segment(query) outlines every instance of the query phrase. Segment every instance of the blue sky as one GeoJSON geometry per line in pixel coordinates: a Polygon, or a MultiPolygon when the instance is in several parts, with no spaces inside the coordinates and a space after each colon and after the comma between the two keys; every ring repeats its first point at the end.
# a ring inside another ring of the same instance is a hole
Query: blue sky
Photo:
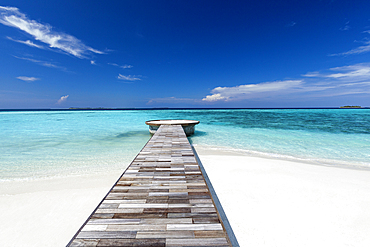
{"type": "Polygon", "coordinates": [[[34,0],[30,1],[6,0],[0,2],[0,109],[19,108],[120,107],[324,107],[351,105],[370,106],[370,1],[311,0],[269,1],[178,1],[174,0],[162,1],[75,1],[34,0]]]}

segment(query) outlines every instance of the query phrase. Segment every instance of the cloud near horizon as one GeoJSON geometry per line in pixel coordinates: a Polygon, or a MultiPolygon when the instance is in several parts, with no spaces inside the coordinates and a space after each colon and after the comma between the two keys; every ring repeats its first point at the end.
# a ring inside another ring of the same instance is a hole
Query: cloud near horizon
{"type": "Polygon", "coordinates": [[[38,80],[41,80],[39,78],[33,77],[22,76],[18,76],[17,79],[25,81],[30,82],[38,80]]]}
{"type": "Polygon", "coordinates": [[[61,104],[67,100],[69,96],[70,95],[64,95],[66,96],[62,96],[58,101],[57,104],[61,104]]]}
{"type": "MultiPolygon", "coordinates": [[[[33,37],[37,40],[46,44],[51,48],[54,48],[63,52],[74,56],[80,58],[87,58],[86,56],[92,52],[98,54],[104,54],[104,52],[97,50],[86,45],[83,42],[71,35],[61,32],[54,31],[52,26],[48,24],[42,24],[34,20],[30,20],[26,15],[20,12],[18,8],[14,7],[6,7],[0,6],[0,23],[4,25],[16,28],[25,32],[33,37]]],[[[42,49],[41,46],[37,45],[30,41],[22,41],[11,39],[10,40],[17,42],[42,49]]]]}
{"type": "Polygon", "coordinates": [[[296,99],[302,98],[313,97],[317,98],[359,94],[370,94],[370,63],[362,63],[349,66],[335,67],[323,72],[310,72],[302,76],[307,78],[303,78],[295,80],[289,80],[240,85],[232,87],[217,87],[211,90],[212,95],[208,95],[202,99],[202,101],[212,103],[222,101],[236,101],[254,99],[265,99],[272,100],[283,97],[287,95],[294,95],[296,99]]]}
{"type": "Polygon", "coordinates": [[[304,82],[301,80],[288,80],[284,81],[265,82],[257,84],[250,84],[242,85],[231,87],[216,87],[211,91],[212,95],[209,95],[202,99],[202,101],[210,102],[221,101],[221,100],[226,101],[230,101],[247,99],[260,97],[262,96],[266,96],[270,94],[293,89],[299,87],[304,82]]]}

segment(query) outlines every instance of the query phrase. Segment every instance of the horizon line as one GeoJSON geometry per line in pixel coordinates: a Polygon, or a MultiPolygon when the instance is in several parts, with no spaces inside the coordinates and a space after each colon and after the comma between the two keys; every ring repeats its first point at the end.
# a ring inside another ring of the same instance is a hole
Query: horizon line
{"type": "Polygon", "coordinates": [[[337,107],[244,107],[216,107],[212,108],[196,107],[186,107],[182,108],[170,107],[155,107],[151,108],[145,107],[129,107],[125,108],[117,107],[119,108],[99,107],[81,107],[59,108],[18,108],[0,109],[0,111],[93,111],[91,110],[98,111],[108,111],[113,110],[111,111],[124,110],[238,110],[247,109],[245,110],[262,109],[370,109],[370,107],[344,106],[339,106],[337,107]]]}

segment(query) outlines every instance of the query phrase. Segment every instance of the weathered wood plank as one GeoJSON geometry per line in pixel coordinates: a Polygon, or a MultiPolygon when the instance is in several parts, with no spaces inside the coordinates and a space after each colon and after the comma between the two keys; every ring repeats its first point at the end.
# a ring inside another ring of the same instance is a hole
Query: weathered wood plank
{"type": "Polygon", "coordinates": [[[191,238],[187,239],[166,239],[166,246],[229,246],[228,242],[226,239],[226,238],[195,238],[191,238]]]}
{"type": "Polygon", "coordinates": [[[160,225],[154,224],[138,224],[136,225],[108,225],[107,229],[105,230],[110,231],[165,231],[166,229],[166,225],[164,224],[160,225]]]}
{"type": "Polygon", "coordinates": [[[181,238],[195,238],[194,231],[154,231],[140,232],[141,231],[137,232],[136,238],[172,238],[176,239],[181,238]]]}
{"type": "Polygon", "coordinates": [[[115,239],[124,238],[122,239],[129,238],[135,238],[136,236],[136,231],[85,231],[81,231],[77,236],[76,238],[81,239],[90,239],[90,238],[94,239],[117,238],[115,239]]]}
{"type": "Polygon", "coordinates": [[[102,246],[130,246],[155,247],[165,247],[166,245],[166,239],[104,239],[100,240],[97,246],[99,247],[102,246]]]}
{"type": "Polygon", "coordinates": [[[167,224],[167,230],[223,230],[222,225],[220,224],[167,224]]]}
{"type": "Polygon", "coordinates": [[[72,247],[85,246],[94,247],[98,245],[99,241],[99,239],[76,239],[69,245],[72,247]]]}

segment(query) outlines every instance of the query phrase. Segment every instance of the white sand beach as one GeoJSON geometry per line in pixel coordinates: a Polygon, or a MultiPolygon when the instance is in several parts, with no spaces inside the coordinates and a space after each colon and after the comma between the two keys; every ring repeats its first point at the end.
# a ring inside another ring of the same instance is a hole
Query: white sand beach
{"type": "Polygon", "coordinates": [[[344,246],[370,246],[370,171],[329,167],[272,159],[268,159],[245,156],[235,153],[217,152],[196,147],[197,152],[221,203],[240,246],[344,246]]]}
{"type": "MultiPolygon", "coordinates": [[[[216,192],[241,247],[242,246],[370,246],[370,171],[327,167],[279,160],[251,157],[236,153],[216,152],[199,147],[195,147],[216,192]]],[[[1,222],[0,237],[2,246],[65,246],[92,212],[124,170],[97,175],[29,182],[19,182],[0,186],[0,216],[1,222]]]]}
{"type": "Polygon", "coordinates": [[[0,220],[1,218],[0,232],[1,246],[65,246],[90,215],[119,177],[123,170],[98,175],[80,176],[65,178],[59,178],[43,180],[6,183],[2,183],[0,189],[0,220]]]}

